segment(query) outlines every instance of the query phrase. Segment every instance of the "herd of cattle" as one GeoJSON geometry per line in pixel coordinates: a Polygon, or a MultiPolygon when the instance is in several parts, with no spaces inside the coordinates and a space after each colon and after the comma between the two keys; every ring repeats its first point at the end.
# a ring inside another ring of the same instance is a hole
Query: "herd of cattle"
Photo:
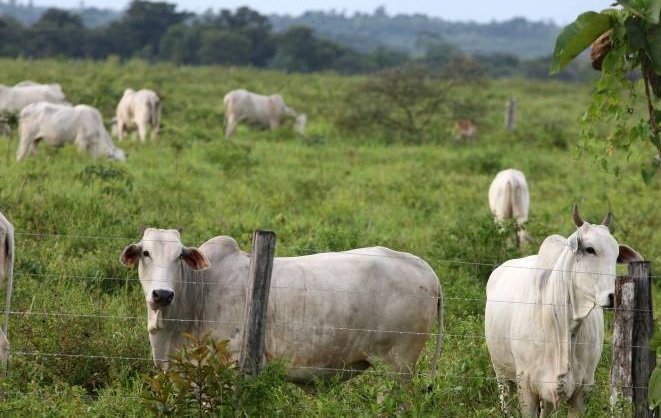
{"type": "MultiPolygon", "coordinates": [[[[12,86],[0,85],[0,116],[18,116],[19,123],[20,141],[16,157],[17,161],[23,160],[28,153],[36,156],[38,143],[42,141],[52,146],[59,147],[69,143],[74,144],[81,152],[86,151],[95,158],[104,157],[119,161],[126,161],[125,151],[115,146],[104,124],[101,112],[93,107],[81,104],[74,106],[66,102],[65,96],[59,84],[39,84],[28,80],[12,86]]],[[[230,137],[241,122],[265,128],[275,129],[288,120],[293,120],[296,132],[303,134],[307,118],[305,114],[299,114],[285,103],[281,95],[266,96],[239,89],[227,93],[224,98],[226,126],[226,137],[230,137]]],[[[146,89],[138,90],[126,89],[117,106],[115,116],[112,120],[112,134],[121,141],[127,132],[136,131],[140,140],[145,143],[149,131],[154,142],[157,138],[161,123],[161,101],[156,92],[146,89]]]]}
{"type": "MultiPolygon", "coordinates": [[[[443,328],[443,300],[440,282],[433,269],[418,256],[378,246],[341,252],[274,259],[272,274],[272,290],[268,305],[265,361],[285,360],[290,379],[305,381],[326,374],[359,372],[380,360],[404,377],[410,376],[428,337],[437,326],[435,353],[432,363],[432,380],[440,352],[443,328]]],[[[545,239],[536,255],[504,262],[491,273],[486,290],[485,335],[505,410],[511,388],[518,388],[521,411],[526,416],[546,415],[565,400],[573,416],[585,407],[585,395],[593,385],[604,336],[603,308],[612,307],[616,264],[642,260],[641,256],[629,246],[618,244],[609,231],[610,212],[600,225],[584,222],[575,206],[572,215],[577,230],[568,237],[553,235],[545,239]]],[[[250,260],[232,237],[216,236],[197,248],[184,246],[178,231],[147,228],[140,242],[128,245],[120,254],[120,262],[128,267],[137,265],[148,313],[148,331],[154,364],[167,369],[169,356],[184,341],[183,333],[199,334],[210,332],[217,338],[227,339],[232,353],[238,353],[241,345],[250,260]]],[[[111,140],[99,111],[87,105],[68,105],[59,85],[24,82],[12,87],[0,86],[0,112],[19,114],[20,142],[16,160],[35,152],[39,140],[55,146],[71,142],[96,157],[102,156],[123,161],[126,155],[111,140]]],[[[264,96],[236,89],[224,97],[227,137],[231,136],[240,121],[276,129],[285,119],[293,119],[296,131],[303,132],[306,116],[289,108],[280,95],[264,96]]],[[[524,173],[510,168],[497,174],[488,191],[488,203],[497,223],[513,217],[518,227],[516,242],[522,246],[531,239],[525,230],[529,206],[529,192],[524,173]]],[[[158,137],[162,104],[157,94],[148,90],[133,91],[126,90],[118,105],[112,130],[120,140],[131,130],[136,130],[144,143],[150,130],[153,141],[158,137]]],[[[14,254],[13,225],[0,213],[0,273],[12,277],[14,254]]],[[[0,331],[0,357],[4,363],[9,353],[6,335],[0,331]]]]}

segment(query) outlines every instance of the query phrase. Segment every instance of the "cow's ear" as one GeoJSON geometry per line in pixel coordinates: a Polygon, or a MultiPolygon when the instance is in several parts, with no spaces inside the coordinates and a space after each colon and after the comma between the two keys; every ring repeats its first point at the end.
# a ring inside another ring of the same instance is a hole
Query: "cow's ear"
{"type": "Polygon", "coordinates": [[[568,245],[572,252],[576,252],[579,249],[580,245],[580,236],[578,232],[576,232],[569,237],[567,241],[568,245]]]}
{"type": "Polygon", "coordinates": [[[123,250],[120,256],[120,262],[124,265],[128,267],[132,267],[140,255],[142,251],[142,246],[139,244],[130,244],[123,250]]]}
{"type": "Polygon", "coordinates": [[[639,261],[644,261],[644,258],[637,251],[626,245],[620,243],[619,248],[619,254],[616,262],[622,264],[639,261]]]}
{"type": "Polygon", "coordinates": [[[209,261],[205,255],[196,248],[190,247],[183,247],[181,257],[191,269],[196,270],[203,270],[207,269],[210,265],[209,261]]]}

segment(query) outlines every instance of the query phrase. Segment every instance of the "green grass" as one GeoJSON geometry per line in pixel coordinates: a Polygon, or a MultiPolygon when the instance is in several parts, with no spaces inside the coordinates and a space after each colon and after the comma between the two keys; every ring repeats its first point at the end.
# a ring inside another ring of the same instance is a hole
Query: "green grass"
{"type": "MultiPolygon", "coordinates": [[[[526,172],[531,194],[530,231],[536,243],[524,252],[534,251],[546,235],[572,233],[571,206],[579,202],[584,218],[597,222],[611,206],[615,214],[614,235],[657,264],[661,238],[656,210],[660,184],[643,185],[636,162],[619,161],[624,169],[618,178],[596,167],[594,156],[577,153],[578,121],[589,98],[589,86],[517,81],[497,81],[479,90],[486,108],[477,142],[458,146],[449,138],[422,145],[336,130],[334,122],[346,96],[361,79],[331,75],[288,75],[276,72],[212,67],[188,68],[131,61],[123,66],[116,62],[0,60],[5,85],[25,79],[61,83],[70,102],[97,105],[108,122],[124,88],[154,88],[164,96],[163,130],[158,144],[120,143],[128,154],[126,165],[95,161],[71,148],[53,150],[41,145],[39,155],[18,165],[14,160],[18,141],[0,137],[0,208],[16,226],[17,259],[13,311],[10,333],[13,353],[0,412],[3,416],[144,416],[142,374],[153,372],[152,362],[125,358],[150,358],[143,299],[136,271],[124,269],[117,260],[124,246],[140,239],[141,226],[182,227],[186,245],[198,245],[214,235],[231,235],[248,251],[253,229],[270,228],[278,233],[278,256],[379,245],[412,252],[428,260],[439,276],[446,296],[446,337],[434,393],[427,393],[431,340],[419,363],[420,377],[405,386],[379,368],[345,383],[322,386],[312,393],[287,383],[273,389],[274,408],[264,414],[276,416],[426,416],[492,416],[498,413],[498,396],[483,335],[484,286],[491,267],[452,262],[499,263],[520,253],[496,232],[487,206],[487,188],[496,171],[513,166],[526,172]],[[231,141],[223,137],[222,96],[233,88],[282,93],[289,105],[309,114],[308,139],[298,137],[285,128],[271,133],[241,128],[231,141]],[[518,98],[518,130],[510,135],[501,128],[505,99],[518,98]],[[33,356],[33,352],[108,355],[119,359],[33,356]],[[84,316],[38,315],[57,312],[84,316]]],[[[587,416],[598,417],[607,413],[609,349],[605,350],[587,416]]]]}

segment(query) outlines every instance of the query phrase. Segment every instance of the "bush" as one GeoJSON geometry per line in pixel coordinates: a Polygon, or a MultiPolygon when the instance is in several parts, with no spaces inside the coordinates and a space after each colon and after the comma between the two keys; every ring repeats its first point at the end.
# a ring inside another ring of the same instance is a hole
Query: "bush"
{"type": "Polygon", "coordinates": [[[277,365],[270,365],[256,378],[244,378],[229,352],[227,340],[214,340],[208,333],[200,337],[187,334],[186,338],[190,341],[189,345],[183,347],[170,357],[169,369],[154,376],[146,376],[148,394],[144,397],[148,406],[157,416],[196,417],[205,415],[218,416],[264,416],[272,401],[271,392],[284,383],[284,368],[277,365]]]}
{"type": "Polygon", "coordinates": [[[477,112],[470,111],[478,105],[474,95],[462,97],[457,91],[459,86],[477,79],[465,80],[461,78],[455,78],[451,73],[446,77],[435,78],[428,68],[423,66],[407,66],[382,71],[365,81],[345,96],[343,109],[335,123],[341,131],[371,133],[378,131],[388,138],[402,139],[408,142],[423,143],[440,136],[447,137],[455,118],[468,118],[477,112]]]}

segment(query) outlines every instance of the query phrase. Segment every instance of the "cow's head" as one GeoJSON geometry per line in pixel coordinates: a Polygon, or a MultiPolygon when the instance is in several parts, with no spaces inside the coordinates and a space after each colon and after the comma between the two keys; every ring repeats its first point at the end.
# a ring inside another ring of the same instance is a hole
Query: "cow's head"
{"type": "MultiPolygon", "coordinates": [[[[209,260],[196,248],[184,247],[180,239],[180,234],[178,230],[170,230],[147,228],[144,233],[141,241],[127,246],[121,253],[120,262],[129,268],[137,263],[140,280],[149,310],[153,312],[157,312],[175,303],[177,294],[181,292],[183,284],[182,271],[185,265],[194,270],[202,270],[209,267],[209,260]]],[[[150,324],[151,328],[157,324],[150,324]]]]}
{"type": "Polygon", "coordinates": [[[568,243],[574,255],[574,265],[573,270],[575,271],[572,297],[574,306],[574,316],[582,317],[589,312],[583,312],[596,304],[602,307],[612,307],[614,302],[614,291],[616,271],[616,264],[644,260],[640,254],[627,245],[618,244],[609,231],[610,213],[604,218],[601,224],[597,225],[583,221],[576,206],[574,206],[573,216],[577,231],[568,238],[568,243]]]}
{"type": "Polygon", "coordinates": [[[108,156],[108,159],[123,162],[127,161],[126,160],[126,156],[123,150],[115,147],[111,151],[108,156]]]}

